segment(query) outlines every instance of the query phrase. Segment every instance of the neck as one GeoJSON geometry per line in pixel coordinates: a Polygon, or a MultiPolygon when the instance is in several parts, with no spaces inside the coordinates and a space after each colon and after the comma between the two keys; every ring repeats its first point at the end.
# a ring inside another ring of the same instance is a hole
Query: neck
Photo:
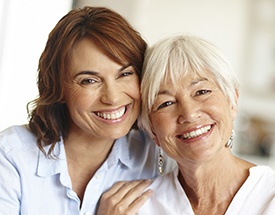
{"type": "Polygon", "coordinates": [[[77,162],[85,163],[85,161],[91,163],[100,163],[106,159],[112,147],[115,140],[113,139],[101,139],[86,133],[80,133],[76,131],[72,130],[71,130],[68,136],[64,141],[65,149],[67,158],[68,158],[77,162]]]}
{"type": "Polygon", "coordinates": [[[249,173],[249,168],[254,165],[247,162],[241,160],[233,156],[229,150],[221,156],[206,162],[197,163],[189,164],[185,163],[179,164],[179,180],[195,212],[196,211],[204,211],[209,208],[210,208],[220,213],[220,212],[224,213],[228,206],[239,189],[248,177],[249,173]]]}
{"type": "Polygon", "coordinates": [[[84,197],[85,190],[87,185],[96,172],[107,158],[110,152],[112,147],[115,140],[104,140],[100,139],[90,136],[78,134],[71,132],[68,136],[64,141],[64,143],[69,173],[74,191],[76,192],[81,202],[84,197]]]}

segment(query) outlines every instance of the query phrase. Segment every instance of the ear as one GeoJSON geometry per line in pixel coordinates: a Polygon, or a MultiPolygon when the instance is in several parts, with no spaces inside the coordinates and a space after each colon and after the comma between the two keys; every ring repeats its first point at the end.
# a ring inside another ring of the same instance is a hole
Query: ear
{"type": "Polygon", "coordinates": [[[231,104],[231,113],[233,121],[234,121],[237,115],[238,111],[238,105],[239,93],[238,89],[235,89],[235,103],[236,105],[231,104]]]}

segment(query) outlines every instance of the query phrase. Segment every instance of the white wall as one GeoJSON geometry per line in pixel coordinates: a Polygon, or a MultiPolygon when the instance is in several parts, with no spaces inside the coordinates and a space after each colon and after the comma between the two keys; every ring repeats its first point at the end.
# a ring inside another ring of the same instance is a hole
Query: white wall
{"type": "Polygon", "coordinates": [[[0,55],[0,131],[11,125],[27,123],[27,117],[26,104],[37,96],[36,81],[36,72],[40,55],[45,45],[49,33],[60,18],[68,12],[72,7],[72,0],[1,0],[0,5],[0,55]]]}
{"type": "Polygon", "coordinates": [[[226,53],[234,65],[239,66],[242,56],[242,46],[245,34],[245,29],[246,5],[247,1],[243,0],[168,0],[114,0],[79,0],[77,6],[78,7],[82,7],[86,5],[101,6],[106,6],[115,10],[124,16],[142,35],[150,45],[166,35],[182,32],[192,33],[203,37],[213,42],[226,53]]]}

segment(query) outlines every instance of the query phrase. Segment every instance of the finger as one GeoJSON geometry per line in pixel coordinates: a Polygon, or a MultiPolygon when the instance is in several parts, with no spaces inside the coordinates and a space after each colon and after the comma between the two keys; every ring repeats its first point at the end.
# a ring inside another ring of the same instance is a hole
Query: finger
{"type": "Polygon", "coordinates": [[[107,198],[114,195],[116,193],[117,193],[120,188],[126,183],[128,182],[124,181],[119,181],[121,182],[116,182],[109,190],[104,193],[105,197],[107,198]]]}
{"type": "Polygon", "coordinates": [[[105,200],[106,199],[113,197],[118,200],[119,200],[123,199],[125,195],[131,191],[132,189],[136,189],[138,188],[140,189],[136,191],[143,191],[151,182],[151,180],[137,180],[133,181],[124,181],[118,182],[109,190],[102,196],[105,200]]]}
{"type": "Polygon", "coordinates": [[[136,181],[136,183],[129,182],[129,183],[123,185],[118,191],[115,195],[123,195],[123,198],[121,198],[121,201],[124,201],[124,203],[129,205],[139,197],[141,196],[144,191],[152,182],[151,180],[143,180],[139,181],[136,181]]]}
{"type": "Polygon", "coordinates": [[[121,202],[124,204],[129,205],[144,192],[145,189],[152,183],[151,180],[139,180],[141,181],[136,181],[125,183],[117,192],[117,193],[113,195],[118,199],[121,199],[121,202]]]}
{"type": "Polygon", "coordinates": [[[139,181],[121,182],[117,183],[108,191],[101,197],[97,215],[98,214],[103,214],[105,215],[110,214],[114,215],[115,214],[129,214],[128,209],[132,212],[130,214],[135,214],[136,212],[144,203],[149,197],[151,192],[150,190],[145,192],[143,191],[151,184],[151,180],[137,180],[139,181]]]}
{"type": "Polygon", "coordinates": [[[131,214],[135,214],[148,199],[152,195],[153,191],[150,189],[146,191],[132,203],[129,207],[129,213],[131,214]]]}
{"type": "Polygon", "coordinates": [[[129,205],[138,197],[151,182],[150,180],[137,180],[133,181],[125,181],[117,182],[115,185],[102,195],[100,201],[109,207],[113,207],[121,202],[128,206],[129,205]],[[129,195],[128,197],[124,197],[130,192],[134,192],[135,195],[129,195]],[[136,186],[136,195],[135,192],[131,190],[135,188],[136,186]]]}
{"type": "Polygon", "coordinates": [[[146,201],[151,195],[152,194],[152,190],[148,190],[143,193],[130,204],[131,205],[125,204],[125,201],[123,201],[116,205],[116,207],[114,207],[114,211],[113,209],[114,214],[136,214],[137,212],[140,208],[146,201]]]}
{"type": "Polygon", "coordinates": [[[131,214],[135,214],[134,211],[136,212],[144,203],[149,197],[152,191],[150,190],[144,192],[145,189],[152,183],[151,180],[144,180],[136,184],[132,183],[128,183],[123,186],[118,192],[117,194],[113,195],[113,197],[117,199],[116,197],[117,195],[121,195],[121,193],[125,193],[125,194],[121,200],[121,201],[116,204],[115,209],[115,213],[118,214],[123,214],[123,213],[131,211],[130,215],[131,214]]]}

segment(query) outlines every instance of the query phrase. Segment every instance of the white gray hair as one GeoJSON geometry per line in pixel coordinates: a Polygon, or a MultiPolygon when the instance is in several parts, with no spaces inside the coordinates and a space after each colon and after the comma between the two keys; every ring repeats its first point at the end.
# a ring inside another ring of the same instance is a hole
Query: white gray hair
{"type": "Polygon", "coordinates": [[[213,79],[233,106],[237,106],[236,102],[237,100],[236,93],[239,87],[238,81],[231,67],[220,50],[210,43],[203,39],[192,35],[174,35],[163,39],[155,44],[146,51],[142,75],[141,88],[142,110],[138,122],[139,127],[140,127],[147,131],[152,138],[154,135],[151,129],[151,124],[149,118],[152,106],[159,91],[160,85],[169,77],[173,82],[188,72],[193,72],[198,73],[201,77],[206,77],[206,71],[210,72],[213,79]]]}

